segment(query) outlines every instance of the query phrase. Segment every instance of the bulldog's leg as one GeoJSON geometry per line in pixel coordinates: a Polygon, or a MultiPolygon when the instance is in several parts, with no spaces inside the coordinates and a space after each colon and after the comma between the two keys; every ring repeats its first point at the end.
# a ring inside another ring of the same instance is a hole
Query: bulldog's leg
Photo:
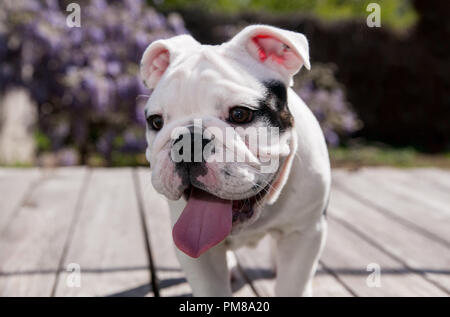
{"type": "Polygon", "coordinates": [[[326,220],[322,216],[318,223],[309,227],[303,231],[296,231],[280,237],[277,241],[276,259],[277,261],[277,273],[275,291],[275,296],[312,296],[312,279],[315,273],[320,255],[325,243],[326,233],[326,220]]]}
{"type": "Polygon", "coordinates": [[[223,243],[212,248],[196,259],[188,256],[176,248],[176,253],[188,281],[193,291],[193,296],[232,296],[229,272],[227,265],[226,253],[226,249],[223,243]]]}

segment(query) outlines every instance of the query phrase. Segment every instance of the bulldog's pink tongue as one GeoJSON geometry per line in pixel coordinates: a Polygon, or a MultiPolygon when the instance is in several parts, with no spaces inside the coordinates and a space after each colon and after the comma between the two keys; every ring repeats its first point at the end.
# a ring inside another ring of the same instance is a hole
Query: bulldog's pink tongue
{"type": "Polygon", "coordinates": [[[218,198],[208,193],[193,187],[187,204],[175,225],[174,225],[172,233],[174,241],[177,247],[191,257],[197,258],[203,253],[220,242],[228,236],[232,227],[232,205],[231,201],[218,198]]]}

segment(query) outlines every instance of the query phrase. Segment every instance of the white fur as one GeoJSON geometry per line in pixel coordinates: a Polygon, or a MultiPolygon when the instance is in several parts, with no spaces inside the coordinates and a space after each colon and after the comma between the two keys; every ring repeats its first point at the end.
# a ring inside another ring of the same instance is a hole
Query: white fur
{"type": "MultiPolygon", "coordinates": [[[[160,132],[147,131],[148,150],[147,155],[153,169],[153,186],[169,199],[172,222],[176,222],[186,204],[185,199],[180,199],[183,189],[173,166],[168,159],[171,132],[177,127],[190,125],[194,118],[201,118],[207,127],[225,127],[223,120],[231,107],[242,104],[252,104],[263,96],[264,88],[261,81],[274,79],[282,81],[288,86],[295,74],[303,64],[309,69],[309,57],[307,41],[303,35],[271,27],[258,25],[246,28],[229,42],[216,46],[201,45],[190,37],[186,36],[154,42],[146,51],[142,60],[141,74],[150,88],[155,88],[147,105],[147,112],[163,114],[165,124],[160,132]],[[269,60],[259,61],[251,42],[252,37],[259,34],[272,36],[275,41],[263,43],[287,62],[279,64],[269,60]],[[281,50],[279,43],[286,44],[290,48],[281,50]]],[[[311,295],[311,282],[325,241],[326,227],[323,211],[327,203],[331,179],[327,148],[319,124],[309,109],[292,89],[288,87],[288,106],[294,118],[294,128],[284,133],[281,144],[273,144],[274,148],[288,147],[291,151],[282,155],[283,171],[265,177],[277,179],[277,186],[268,196],[251,221],[245,226],[233,231],[228,238],[196,259],[191,258],[177,249],[177,255],[195,296],[230,296],[231,292],[225,251],[250,243],[255,243],[268,233],[276,240],[277,271],[276,296],[300,296],[311,295]]],[[[212,174],[216,182],[207,188],[212,193],[225,199],[236,199],[249,194],[245,191],[251,183],[250,178],[259,178],[258,174],[253,174],[253,164],[228,163],[227,167],[238,176],[235,183],[227,183],[218,176],[225,165],[208,165],[208,173],[212,174]]],[[[254,125],[265,124],[257,121],[254,125]]]]}

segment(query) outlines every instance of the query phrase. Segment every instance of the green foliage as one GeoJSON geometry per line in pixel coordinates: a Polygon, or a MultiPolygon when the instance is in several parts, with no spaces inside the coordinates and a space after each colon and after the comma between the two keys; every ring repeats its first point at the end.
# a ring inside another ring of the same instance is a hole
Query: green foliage
{"type": "Polygon", "coordinates": [[[313,14],[326,21],[333,21],[354,18],[365,18],[370,14],[366,10],[368,4],[372,2],[380,4],[381,10],[381,21],[382,25],[388,25],[394,28],[399,29],[407,28],[415,23],[417,16],[409,0],[316,0],[216,0],[149,0],[149,3],[165,10],[175,10],[179,8],[194,7],[201,7],[213,11],[221,11],[231,13],[236,13],[244,11],[261,11],[275,13],[298,13],[313,14]]]}
{"type": "Polygon", "coordinates": [[[35,142],[37,147],[38,152],[42,152],[50,150],[51,145],[51,141],[49,137],[40,131],[36,131],[34,135],[35,142]]]}
{"type": "Polygon", "coordinates": [[[112,154],[112,166],[118,166],[116,167],[125,166],[148,166],[149,164],[146,159],[144,154],[127,153],[123,153],[118,151],[113,151],[112,154]]]}
{"type": "Polygon", "coordinates": [[[331,162],[333,167],[350,167],[373,166],[389,166],[405,168],[420,167],[431,167],[450,168],[450,153],[432,155],[421,153],[414,149],[409,147],[405,148],[393,148],[380,144],[375,145],[360,145],[348,147],[329,148],[331,162]]]}
{"type": "Polygon", "coordinates": [[[381,13],[381,25],[388,25],[397,29],[406,28],[414,24],[417,18],[416,12],[412,8],[410,1],[404,0],[380,0],[376,1],[370,0],[323,0],[321,1],[317,1],[314,11],[318,16],[326,20],[335,20],[353,18],[365,18],[371,13],[366,10],[368,3],[377,3],[380,5],[381,13]]]}

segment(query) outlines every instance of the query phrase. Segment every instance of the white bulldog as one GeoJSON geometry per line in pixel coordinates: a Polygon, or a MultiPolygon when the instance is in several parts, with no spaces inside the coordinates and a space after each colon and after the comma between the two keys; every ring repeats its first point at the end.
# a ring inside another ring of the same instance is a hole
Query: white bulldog
{"type": "Polygon", "coordinates": [[[228,42],[218,46],[202,45],[187,34],[153,42],[144,52],[141,63],[141,75],[146,86],[153,90],[145,109],[148,125],[146,135],[148,143],[146,154],[152,168],[152,183],[157,191],[168,198],[173,222],[173,234],[177,255],[195,296],[231,296],[230,279],[226,256],[227,250],[256,242],[268,233],[275,239],[277,272],[275,292],[277,296],[310,296],[312,292],[311,284],[325,240],[326,232],[325,210],[327,206],[331,180],[328,152],[319,124],[309,109],[291,88],[293,76],[304,66],[310,69],[308,43],[304,35],[265,25],[253,25],[246,28],[228,42]],[[263,133],[265,129],[276,133],[263,133]]]}

